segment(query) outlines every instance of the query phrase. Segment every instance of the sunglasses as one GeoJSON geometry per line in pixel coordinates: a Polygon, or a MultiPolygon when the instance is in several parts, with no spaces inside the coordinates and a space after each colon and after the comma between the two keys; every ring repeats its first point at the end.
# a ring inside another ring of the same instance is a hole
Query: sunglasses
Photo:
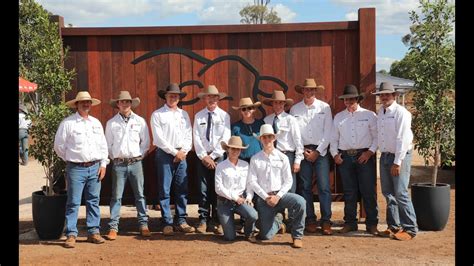
{"type": "Polygon", "coordinates": [[[245,107],[240,109],[242,110],[240,111],[244,112],[248,110],[248,111],[253,110],[256,108],[254,107],[245,107]]]}

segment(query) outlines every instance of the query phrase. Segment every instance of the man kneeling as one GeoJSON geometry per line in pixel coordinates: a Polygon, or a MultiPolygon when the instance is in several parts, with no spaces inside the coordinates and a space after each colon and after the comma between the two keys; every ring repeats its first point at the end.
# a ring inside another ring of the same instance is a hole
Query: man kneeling
{"type": "Polygon", "coordinates": [[[293,211],[293,220],[291,226],[291,233],[293,240],[293,247],[298,248],[302,248],[303,244],[302,239],[305,226],[306,208],[306,201],[299,195],[288,192],[292,185],[293,181],[289,161],[286,155],[274,148],[275,135],[271,124],[263,124],[260,129],[260,134],[259,138],[264,149],[251,158],[249,170],[249,187],[258,195],[255,200],[255,206],[258,212],[260,223],[260,232],[257,238],[267,240],[272,239],[276,233],[280,230],[284,232],[286,227],[283,223],[283,216],[278,213],[286,208],[293,211]]]}

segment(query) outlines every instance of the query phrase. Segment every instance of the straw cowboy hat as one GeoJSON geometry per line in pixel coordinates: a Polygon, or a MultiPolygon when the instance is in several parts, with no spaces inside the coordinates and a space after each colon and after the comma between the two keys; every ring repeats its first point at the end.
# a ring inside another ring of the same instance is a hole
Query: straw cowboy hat
{"type": "Polygon", "coordinates": [[[231,137],[228,141],[228,143],[224,142],[226,141],[221,141],[221,147],[225,150],[226,150],[230,147],[231,148],[243,149],[247,149],[248,147],[248,145],[244,146],[240,137],[241,136],[231,136],[231,137]]]}
{"type": "Polygon", "coordinates": [[[382,82],[380,85],[380,86],[376,92],[372,93],[374,95],[385,94],[398,93],[400,92],[396,91],[392,83],[388,82],[382,82]]]}
{"type": "Polygon", "coordinates": [[[339,96],[338,98],[342,100],[344,99],[351,98],[357,98],[358,101],[360,101],[365,98],[363,94],[359,94],[358,90],[356,86],[351,84],[346,84],[343,91],[343,95],[339,96]]]}
{"type": "Polygon", "coordinates": [[[112,107],[117,108],[117,102],[121,100],[131,100],[132,102],[132,108],[133,108],[137,107],[140,103],[140,99],[137,97],[132,99],[131,95],[130,95],[129,91],[120,91],[118,96],[117,99],[111,99],[109,102],[109,103],[112,107]]]}
{"type": "Polygon", "coordinates": [[[65,102],[67,103],[65,104],[71,108],[76,108],[75,103],[79,101],[88,101],[88,100],[92,101],[92,107],[101,103],[101,101],[97,99],[91,97],[88,91],[79,91],[77,94],[75,99],[65,102]]]}
{"type": "Polygon", "coordinates": [[[279,90],[274,90],[272,96],[272,98],[266,98],[262,100],[263,104],[271,106],[273,101],[283,101],[287,102],[284,104],[288,105],[292,105],[294,103],[293,99],[288,98],[288,100],[286,97],[283,91],[279,90]]]}
{"type": "Polygon", "coordinates": [[[198,97],[202,99],[205,95],[218,95],[220,100],[227,96],[227,94],[225,93],[220,93],[216,87],[215,85],[209,85],[204,91],[197,94],[198,97]]]}
{"type": "Polygon", "coordinates": [[[238,107],[232,106],[233,109],[236,110],[246,107],[257,107],[261,105],[262,104],[258,101],[254,103],[250,97],[244,97],[246,98],[241,98],[239,102],[239,106],[238,107]]]}
{"type": "Polygon", "coordinates": [[[28,111],[25,105],[21,103],[19,103],[19,111],[20,109],[23,113],[27,114],[28,112],[28,111]]]}
{"type": "Polygon", "coordinates": [[[165,96],[168,93],[179,94],[181,100],[182,99],[188,94],[186,92],[182,92],[177,83],[171,83],[171,84],[167,86],[165,90],[160,90],[159,89],[158,94],[162,99],[166,99],[165,96]]]}
{"type": "Polygon", "coordinates": [[[295,89],[297,92],[302,94],[303,92],[302,93],[303,88],[307,88],[322,89],[324,90],[326,88],[322,85],[317,85],[314,79],[312,78],[306,78],[303,85],[297,85],[296,84],[295,89]]]}
{"type": "Polygon", "coordinates": [[[258,136],[259,140],[260,138],[266,135],[274,135],[272,136],[276,137],[276,133],[275,135],[273,128],[271,124],[263,124],[260,128],[260,135],[258,136]]]}

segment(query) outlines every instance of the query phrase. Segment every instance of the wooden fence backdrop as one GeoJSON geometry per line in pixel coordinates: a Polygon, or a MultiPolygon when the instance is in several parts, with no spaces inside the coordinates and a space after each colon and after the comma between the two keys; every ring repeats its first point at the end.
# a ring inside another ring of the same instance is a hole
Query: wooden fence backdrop
{"type": "MultiPolygon", "coordinates": [[[[254,97],[253,90],[256,76],[237,60],[226,60],[216,63],[202,74],[197,73],[206,65],[185,55],[172,53],[155,56],[132,65],[132,61],[149,52],[169,48],[181,48],[189,50],[209,60],[228,55],[237,55],[253,66],[260,76],[269,76],[283,81],[288,89],[286,96],[300,102],[303,96],[294,90],[295,85],[302,84],[305,78],[314,77],[317,83],[325,86],[325,90],[319,93],[318,98],[329,103],[334,115],[344,109],[343,102],[337,98],[342,92],[344,85],[350,83],[359,87],[362,93],[375,90],[375,8],[363,8],[358,11],[359,21],[256,25],[223,25],[201,26],[89,28],[65,28],[62,17],[56,15],[64,45],[70,49],[64,65],[69,69],[75,68],[77,75],[72,84],[73,90],[66,95],[66,100],[73,99],[78,91],[88,90],[92,96],[101,100],[102,104],[92,108],[91,114],[104,124],[118,111],[107,104],[120,90],[129,90],[132,96],[141,98],[141,103],[134,111],[149,123],[152,112],[165,103],[157,94],[158,90],[163,89],[171,82],[182,83],[192,80],[200,81],[204,86],[215,84],[219,90],[225,92],[232,97],[234,101],[221,101],[219,105],[231,115],[231,123],[239,120],[239,113],[231,108],[242,97],[252,97],[257,100],[277,89],[283,88],[272,80],[262,80],[257,84],[262,93],[254,97]]],[[[158,204],[158,188],[153,161],[154,151],[144,159],[145,177],[145,193],[148,204],[158,204]]],[[[188,156],[189,196],[189,203],[197,203],[198,187],[196,172],[197,157],[192,153],[188,156]]],[[[101,193],[101,205],[109,205],[111,193],[110,163],[101,193]]],[[[331,173],[331,187],[334,200],[342,200],[342,185],[332,166],[331,173]]],[[[203,102],[199,101],[192,105],[183,106],[193,122],[195,113],[205,107],[203,102]]],[[[182,87],[189,94],[184,100],[193,100],[201,89],[196,85],[182,87]]],[[[134,204],[133,193],[127,183],[122,204],[134,204]]],[[[368,109],[375,110],[375,98],[369,95],[361,105],[368,109]]],[[[264,106],[267,113],[271,113],[270,107],[264,106]]],[[[261,117],[262,113],[258,112],[256,117],[261,117]]]]}

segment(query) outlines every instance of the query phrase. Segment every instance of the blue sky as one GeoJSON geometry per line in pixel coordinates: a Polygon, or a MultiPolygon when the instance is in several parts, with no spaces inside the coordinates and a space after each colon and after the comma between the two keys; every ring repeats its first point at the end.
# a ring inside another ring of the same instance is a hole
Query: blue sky
{"type": "MultiPolygon", "coordinates": [[[[247,4],[252,4],[254,0],[35,0],[49,11],[55,14],[63,16],[66,25],[70,23],[75,27],[115,27],[138,26],[166,26],[189,25],[240,24],[239,10],[247,4]]],[[[418,10],[418,0],[360,0],[272,0],[269,5],[275,9],[284,23],[340,21],[357,20],[358,9],[364,7],[376,7],[376,70],[384,69],[388,71],[392,62],[403,58],[408,49],[401,41],[402,36],[409,33],[410,22],[408,13],[412,10],[418,10]]]]}

